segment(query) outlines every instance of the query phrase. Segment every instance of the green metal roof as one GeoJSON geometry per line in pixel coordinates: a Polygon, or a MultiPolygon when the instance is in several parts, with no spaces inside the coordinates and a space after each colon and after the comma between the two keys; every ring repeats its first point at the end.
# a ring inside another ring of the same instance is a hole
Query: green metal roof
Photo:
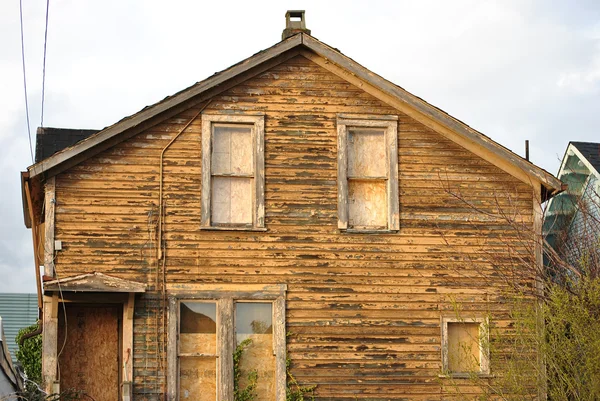
{"type": "Polygon", "coordinates": [[[5,335],[7,345],[14,363],[16,360],[16,354],[18,347],[15,340],[19,330],[35,323],[38,318],[37,295],[25,293],[0,293],[0,314],[5,335]]]}

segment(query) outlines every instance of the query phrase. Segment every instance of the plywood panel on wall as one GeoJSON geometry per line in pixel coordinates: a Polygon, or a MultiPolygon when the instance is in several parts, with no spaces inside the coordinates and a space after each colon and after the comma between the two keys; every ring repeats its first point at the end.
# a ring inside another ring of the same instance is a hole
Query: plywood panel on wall
{"type": "Polygon", "coordinates": [[[66,308],[66,314],[61,310],[59,314],[58,346],[59,350],[60,383],[61,391],[73,390],[79,392],[83,392],[88,397],[97,401],[113,401],[119,399],[120,389],[119,371],[120,337],[120,326],[121,306],[87,306],[68,304],[66,308]]]}

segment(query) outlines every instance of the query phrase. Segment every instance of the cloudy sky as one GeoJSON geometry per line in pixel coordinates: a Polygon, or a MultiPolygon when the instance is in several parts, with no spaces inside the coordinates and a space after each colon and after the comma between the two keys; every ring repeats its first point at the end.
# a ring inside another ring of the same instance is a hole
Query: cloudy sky
{"type": "MultiPolygon", "coordinates": [[[[100,1],[50,0],[47,53],[44,126],[74,128],[102,128],[280,41],[286,9],[306,9],[307,25],[315,37],[337,48],[368,68],[444,110],[517,153],[523,154],[525,138],[531,140],[531,161],[555,174],[569,140],[600,142],[600,1],[534,1],[522,0],[490,1],[483,0],[463,1],[266,1],[106,0],[100,1]]],[[[18,0],[1,0],[0,5],[0,277],[0,292],[35,292],[31,234],[23,225],[19,173],[31,164],[24,101],[18,0]]],[[[46,0],[23,0],[26,67],[32,135],[40,122],[43,43],[46,0]]]]}

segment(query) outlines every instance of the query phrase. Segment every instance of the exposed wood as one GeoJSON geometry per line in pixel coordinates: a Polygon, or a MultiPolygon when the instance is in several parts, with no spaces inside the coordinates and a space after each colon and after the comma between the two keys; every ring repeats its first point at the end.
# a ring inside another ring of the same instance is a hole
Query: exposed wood
{"type": "MultiPolygon", "coordinates": [[[[133,339],[133,322],[135,302],[135,293],[129,293],[127,301],[123,306],[122,343],[122,354],[121,358],[122,364],[122,371],[121,375],[123,384],[124,383],[133,381],[133,358],[134,354],[133,339]]],[[[124,392],[123,396],[129,395],[124,392]]]]}
{"type": "Polygon", "coordinates": [[[178,364],[177,360],[178,350],[178,304],[176,298],[172,297],[169,297],[168,301],[167,352],[167,401],[177,401],[178,383],[178,364]]]}
{"type": "MultiPolygon", "coordinates": [[[[356,62],[330,47],[308,35],[303,35],[302,43],[309,48],[326,59],[331,61],[370,85],[392,95],[398,102],[402,102],[423,116],[433,121],[438,121],[446,127],[460,134],[473,143],[486,149],[519,168],[536,179],[531,178],[523,182],[530,182],[536,180],[541,182],[549,188],[560,191],[561,187],[560,181],[550,174],[523,159],[485,136],[437,108],[368,70],[356,62]]],[[[399,107],[395,105],[399,109],[419,121],[426,124],[427,121],[410,112],[407,107],[399,107]]],[[[474,154],[479,154],[476,148],[470,147],[474,154]]],[[[368,92],[367,88],[362,88],[368,92]]]]}
{"type": "Polygon", "coordinates": [[[44,226],[45,230],[44,251],[44,275],[51,277],[55,277],[54,264],[54,253],[55,221],[55,206],[56,202],[55,195],[55,177],[51,177],[47,179],[45,186],[45,219],[44,226]]]}
{"type": "Polygon", "coordinates": [[[286,365],[287,354],[286,343],[287,336],[286,325],[286,303],[285,294],[277,298],[274,303],[274,312],[273,314],[275,323],[273,328],[274,332],[274,353],[276,360],[275,372],[276,388],[276,400],[278,401],[286,399],[286,384],[287,380],[286,365]]]}
{"type": "Polygon", "coordinates": [[[234,336],[233,318],[234,312],[234,304],[232,298],[221,298],[218,302],[218,322],[220,329],[217,342],[218,343],[219,357],[218,364],[220,372],[220,378],[217,391],[218,396],[217,400],[233,400],[233,352],[235,345],[233,340],[234,336]]]}
{"type": "Polygon", "coordinates": [[[34,268],[35,272],[37,293],[38,301],[38,309],[41,310],[43,306],[42,294],[41,287],[41,280],[39,268],[40,257],[39,256],[39,236],[38,238],[39,222],[35,218],[34,213],[34,209],[32,205],[30,185],[29,186],[29,181],[25,181],[25,194],[27,202],[30,215],[32,238],[34,258],[34,268]]]}
{"type": "MultiPolygon", "coordinates": [[[[231,67],[221,75],[216,75],[197,84],[192,88],[199,88],[198,93],[190,94],[184,98],[172,97],[149,108],[145,108],[140,112],[109,127],[74,146],[61,151],[39,163],[29,167],[28,172],[32,177],[39,178],[44,172],[48,176],[54,176],[102,152],[107,150],[173,116],[207,100],[229,88],[243,82],[253,76],[297,55],[299,50],[289,50],[265,58],[263,53],[257,54],[255,59],[248,59],[231,67]],[[235,73],[226,72],[233,69],[235,73]]],[[[290,42],[281,43],[282,46],[289,46],[290,42]]],[[[290,37],[291,43],[295,40],[290,37]]]]}
{"type": "Polygon", "coordinates": [[[146,291],[147,284],[122,279],[117,277],[110,276],[97,272],[71,277],[67,277],[57,280],[46,282],[44,286],[45,291],[67,291],[90,292],[118,292],[137,293],[146,291]]]}
{"type": "Polygon", "coordinates": [[[378,118],[369,115],[343,114],[337,116],[338,153],[338,228],[357,231],[397,230],[399,226],[398,171],[398,150],[397,118],[391,118],[388,114],[378,118]]]}
{"type": "MultiPolygon", "coordinates": [[[[202,121],[195,119],[164,155],[164,267],[169,308],[166,328],[162,318],[163,294],[156,288],[157,272],[163,273],[162,263],[156,264],[159,158],[160,152],[202,107],[190,107],[56,176],[55,239],[63,242],[63,250],[56,254],[57,271],[68,280],[95,272],[147,286],[136,298],[133,322],[134,399],[163,399],[165,388],[169,399],[176,399],[179,387],[178,358],[208,358],[200,335],[191,349],[178,350],[178,301],[219,302],[219,320],[231,320],[235,302],[274,302],[274,344],[278,401],[282,394],[286,350],[291,360],[290,369],[301,385],[317,384],[318,399],[440,399],[442,386],[438,377],[442,369],[442,314],[452,314],[456,302],[472,317],[491,316],[498,331],[510,333],[512,322],[503,297],[506,286],[490,263],[490,254],[499,265],[514,266],[530,247],[501,216],[510,215],[529,228],[535,223],[532,187],[420,122],[302,56],[296,56],[215,95],[203,115],[259,116],[264,122],[264,228],[203,227],[203,152],[202,121]],[[399,230],[343,231],[338,230],[338,119],[395,126],[395,147],[386,142],[386,157],[398,156],[397,175],[399,230]]],[[[234,329],[225,325],[225,332],[218,333],[218,373],[229,374],[223,352],[233,352],[234,329]]],[[[62,292],[68,303],[99,301],[108,293],[62,292]]],[[[221,377],[216,389],[224,400],[231,395],[230,376],[221,377]]],[[[197,365],[186,372],[192,375],[204,371],[197,365]]],[[[130,293],[124,292],[118,302],[125,302],[130,293]]]]}
{"type": "Polygon", "coordinates": [[[442,343],[441,351],[442,357],[442,371],[445,376],[467,377],[471,374],[486,375],[490,374],[489,355],[489,341],[488,324],[487,319],[482,317],[462,316],[457,316],[456,314],[452,317],[441,316],[441,321],[442,335],[441,339],[442,343]]]}
{"type": "Polygon", "coordinates": [[[44,310],[43,317],[42,348],[42,377],[44,389],[50,394],[52,391],[52,386],[57,377],[57,356],[58,316],[58,294],[54,294],[52,297],[44,296],[43,303],[44,310]]]}
{"type": "Polygon", "coordinates": [[[245,228],[264,228],[264,114],[213,114],[203,113],[202,118],[202,194],[201,225],[204,227],[241,225],[245,228]],[[242,127],[251,127],[250,136],[244,137],[242,127]],[[233,124],[229,130],[223,124],[233,124]]]}
{"type": "Polygon", "coordinates": [[[59,357],[60,365],[60,385],[62,389],[74,389],[85,392],[91,398],[98,401],[113,401],[119,399],[120,391],[119,357],[121,308],[117,306],[90,306],[68,305],[66,309],[66,316],[59,314],[58,344],[65,344],[59,357]]]}
{"type": "MultiPolygon", "coordinates": [[[[56,167],[63,163],[67,167],[73,166],[65,162],[94,147],[108,141],[124,131],[136,127],[168,110],[173,110],[183,103],[208,91],[218,85],[234,79],[238,75],[242,74],[281,55],[290,50],[304,45],[323,58],[331,61],[341,68],[350,82],[354,83],[349,77],[356,77],[367,84],[358,86],[368,91],[365,87],[369,86],[391,97],[398,108],[422,122],[430,122],[458,133],[470,144],[476,145],[470,150],[479,155],[477,147],[485,149],[525,172],[529,177],[525,182],[539,181],[550,190],[561,191],[561,183],[550,174],[521,158],[483,135],[438,109],[406,91],[373,73],[339,52],[306,34],[300,34],[289,38],[264,51],[257,54],[204,81],[197,84],[164,101],[158,103],[104,130],[69,150],[58,153],[45,160],[43,164],[36,164],[29,169],[32,177],[54,168],[57,173],[56,167]],[[414,109],[415,113],[409,111],[414,109]]],[[[330,64],[328,60],[325,64],[330,64]]]]}

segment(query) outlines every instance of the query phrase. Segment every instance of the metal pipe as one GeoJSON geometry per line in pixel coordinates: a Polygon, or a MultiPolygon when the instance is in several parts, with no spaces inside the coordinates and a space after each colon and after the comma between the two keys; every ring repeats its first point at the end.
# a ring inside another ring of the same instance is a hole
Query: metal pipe
{"type": "Polygon", "coordinates": [[[206,108],[210,104],[209,100],[192,118],[175,136],[162,150],[160,155],[159,170],[159,206],[158,210],[159,214],[158,229],[158,260],[161,260],[163,256],[162,251],[162,234],[163,214],[162,210],[163,206],[163,162],[164,154],[166,151],[185,130],[206,108]]]}
{"type": "Polygon", "coordinates": [[[38,324],[38,328],[32,332],[24,334],[20,339],[19,342],[19,347],[23,346],[25,340],[35,336],[41,334],[43,330],[43,320],[40,316],[40,318],[37,323],[38,324]]]}

